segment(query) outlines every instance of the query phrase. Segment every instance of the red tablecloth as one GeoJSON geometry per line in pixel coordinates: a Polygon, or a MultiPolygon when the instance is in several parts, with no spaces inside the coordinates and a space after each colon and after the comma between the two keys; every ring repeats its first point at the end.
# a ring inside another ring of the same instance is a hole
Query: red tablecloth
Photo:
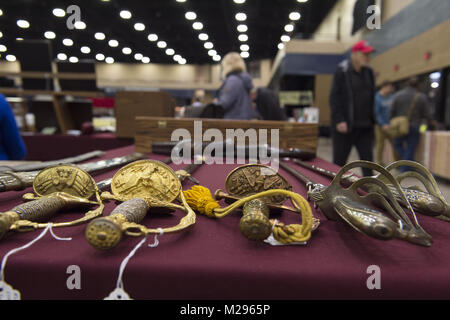
{"type": "MultiPolygon", "coordinates": [[[[241,213],[237,211],[222,219],[216,220],[197,215],[197,224],[187,232],[161,236],[158,248],[142,247],[129,262],[123,276],[125,290],[135,299],[345,299],[388,299],[397,298],[450,299],[450,224],[424,216],[418,216],[422,225],[433,237],[435,243],[429,249],[397,240],[385,242],[372,239],[357,232],[341,222],[328,221],[317,209],[314,213],[323,222],[306,246],[291,246],[275,247],[259,242],[251,242],[240,234],[238,225],[241,213]],[[381,270],[381,290],[368,290],[366,283],[368,278],[367,267],[377,265],[381,270]]],[[[29,248],[10,257],[5,269],[5,281],[21,291],[23,299],[103,299],[115,288],[121,262],[141,239],[125,237],[116,249],[105,252],[94,250],[84,238],[85,225],[55,230],[58,236],[73,237],[72,241],[56,241],[49,234],[29,248]],[[81,270],[81,289],[68,290],[66,283],[68,278],[67,267],[77,265],[81,270]]],[[[225,176],[238,165],[213,165],[200,167],[195,175],[202,183],[213,191],[224,186],[225,176]]],[[[0,242],[0,258],[10,250],[23,245],[39,235],[38,231],[24,234],[11,233],[0,242]]],[[[149,215],[144,222],[148,226],[154,227],[175,225],[183,214],[179,212],[171,215],[157,214],[149,215]]],[[[0,211],[4,211],[20,203],[23,192],[9,192],[0,195],[0,211]]],[[[305,188],[287,173],[280,171],[292,184],[295,191],[305,196],[305,188]]],[[[275,217],[284,222],[293,223],[299,218],[294,213],[285,212],[275,217]]],[[[107,157],[119,156],[132,152],[133,146],[109,151],[107,157]]],[[[319,182],[327,184],[329,180],[299,168],[319,182]]],[[[315,163],[334,170],[338,167],[316,158],[315,163]]],[[[61,214],[58,219],[70,220],[80,216],[73,213],[61,214]]],[[[111,177],[116,170],[94,177],[98,181],[111,177]]],[[[108,215],[116,204],[108,203],[104,213],[108,215]]],[[[152,156],[163,160],[164,156],[152,156]]],[[[188,181],[183,187],[191,187],[188,181]]],[[[153,243],[153,236],[147,240],[153,243]]],[[[171,166],[177,170],[181,166],[171,166]]]]}
{"type": "Polygon", "coordinates": [[[131,145],[134,143],[133,139],[116,138],[115,134],[111,133],[97,133],[97,134],[78,136],[64,135],[58,134],[54,135],[32,134],[22,134],[27,150],[26,160],[38,160],[45,161],[56,160],[74,156],[94,150],[100,150],[105,151],[131,145]]]}

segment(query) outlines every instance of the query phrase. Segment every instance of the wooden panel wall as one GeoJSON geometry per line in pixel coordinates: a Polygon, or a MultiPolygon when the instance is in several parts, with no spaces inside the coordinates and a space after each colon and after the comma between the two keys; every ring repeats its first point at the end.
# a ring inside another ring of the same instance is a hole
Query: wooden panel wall
{"type": "Polygon", "coordinates": [[[394,81],[406,78],[415,75],[439,69],[450,65],[450,20],[449,20],[409,40],[386,52],[375,57],[371,64],[374,69],[379,75],[377,78],[378,85],[385,80],[389,80],[394,81]],[[431,52],[431,57],[428,61],[423,58],[427,52],[431,52]],[[398,71],[394,71],[395,64],[399,66],[398,71]]]}
{"type": "Polygon", "coordinates": [[[315,106],[319,108],[319,125],[324,126],[330,126],[330,114],[329,95],[330,95],[333,78],[333,75],[316,75],[315,80],[315,106]]]}

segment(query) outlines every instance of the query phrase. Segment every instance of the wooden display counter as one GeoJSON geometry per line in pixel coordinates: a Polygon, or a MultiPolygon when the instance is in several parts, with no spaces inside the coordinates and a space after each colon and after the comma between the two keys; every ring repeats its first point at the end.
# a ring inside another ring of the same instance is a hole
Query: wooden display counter
{"type": "Polygon", "coordinates": [[[172,132],[177,129],[186,129],[190,134],[192,139],[194,139],[195,128],[195,122],[197,122],[196,129],[203,135],[207,129],[218,129],[222,134],[225,140],[227,134],[227,129],[240,129],[244,130],[244,134],[247,129],[267,129],[267,143],[270,144],[271,132],[272,129],[279,129],[279,147],[284,149],[293,147],[314,152],[317,150],[318,136],[318,124],[312,124],[298,123],[278,121],[258,121],[214,119],[178,119],[163,117],[136,117],[136,132],[135,139],[136,151],[141,152],[151,152],[151,148],[152,142],[161,141],[171,141],[172,132]],[[201,128],[199,128],[199,123],[201,123],[201,128]]]}

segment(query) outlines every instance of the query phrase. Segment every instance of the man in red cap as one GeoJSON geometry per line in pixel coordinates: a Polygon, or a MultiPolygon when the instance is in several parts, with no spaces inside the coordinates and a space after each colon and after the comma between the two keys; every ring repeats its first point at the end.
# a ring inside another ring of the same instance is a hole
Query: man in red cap
{"type": "MultiPolygon", "coordinates": [[[[339,64],[338,69],[334,76],[332,88],[330,96],[331,118],[331,130],[333,145],[333,162],[341,167],[346,164],[347,160],[353,146],[356,147],[361,160],[373,161],[374,133],[375,115],[374,110],[375,84],[374,71],[369,67],[370,55],[375,49],[369,45],[367,41],[359,41],[353,46],[350,60],[345,60],[339,64]]],[[[372,175],[372,170],[368,169],[363,169],[363,175],[368,176],[372,175]]]]}

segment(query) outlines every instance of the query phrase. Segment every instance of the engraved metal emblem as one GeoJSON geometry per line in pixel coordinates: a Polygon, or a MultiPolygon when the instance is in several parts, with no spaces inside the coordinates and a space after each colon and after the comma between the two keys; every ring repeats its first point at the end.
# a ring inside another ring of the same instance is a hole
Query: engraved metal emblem
{"type": "MultiPolygon", "coordinates": [[[[271,167],[257,164],[249,164],[237,168],[230,172],[226,179],[225,183],[227,192],[231,195],[241,197],[255,194],[272,189],[282,189],[291,191],[292,187],[286,179],[285,179],[273,169],[271,167]]],[[[269,202],[280,205],[286,201],[287,197],[280,195],[269,197],[269,202]]]]}
{"type": "Polygon", "coordinates": [[[84,171],[74,166],[68,165],[59,165],[61,166],[52,167],[41,171],[35,178],[33,184],[33,188],[36,194],[40,196],[45,196],[53,193],[62,192],[78,197],[89,199],[95,194],[95,181],[84,171]]]}
{"type": "Polygon", "coordinates": [[[141,160],[128,165],[120,169],[115,175],[112,181],[111,188],[113,194],[127,200],[135,198],[151,199],[169,203],[175,200],[178,196],[181,190],[181,185],[178,178],[171,168],[160,162],[149,160],[141,160]]]}

